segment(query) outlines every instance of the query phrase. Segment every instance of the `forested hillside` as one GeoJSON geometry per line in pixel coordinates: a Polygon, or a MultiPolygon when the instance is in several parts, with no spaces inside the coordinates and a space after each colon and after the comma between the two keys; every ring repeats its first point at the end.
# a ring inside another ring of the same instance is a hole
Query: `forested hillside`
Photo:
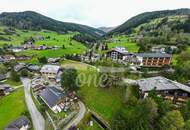
{"type": "Polygon", "coordinates": [[[113,30],[109,33],[107,34],[110,35],[123,33],[127,34],[131,33],[133,29],[142,24],[149,22],[154,19],[159,18],[168,17],[168,16],[185,15],[190,15],[190,9],[179,9],[175,10],[168,10],[160,11],[148,12],[140,14],[130,19],[118,27],[113,30]]]}
{"type": "Polygon", "coordinates": [[[75,32],[79,32],[97,38],[105,34],[103,31],[87,26],[78,24],[63,22],[58,21],[42,15],[35,12],[29,11],[25,11],[27,12],[11,13],[4,13],[0,14],[0,24],[11,27],[14,27],[19,29],[32,30],[39,30],[44,29],[58,32],[59,33],[65,33],[70,31],[75,32]]]}

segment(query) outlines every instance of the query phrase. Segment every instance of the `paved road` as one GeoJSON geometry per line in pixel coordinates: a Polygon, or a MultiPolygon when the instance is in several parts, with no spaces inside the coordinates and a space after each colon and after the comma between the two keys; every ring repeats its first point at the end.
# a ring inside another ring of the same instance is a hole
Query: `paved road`
{"type": "Polygon", "coordinates": [[[24,78],[21,79],[24,87],[25,96],[25,100],[29,111],[32,119],[33,125],[35,130],[45,130],[45,122],[43,117],[37,109],[34,103],[33,102],[30,91],[30,79],[24,78]]]}
{"type": "Polygon", "coordinates": [[[63,130],[67,130],[72,126],[76,126],[83,118],[85,114],[86,110],[85,105],[80,101],[78,102],[79,106],[79,112],[78,113],[73,120],[72,120],[67,124],[63,130]]]}

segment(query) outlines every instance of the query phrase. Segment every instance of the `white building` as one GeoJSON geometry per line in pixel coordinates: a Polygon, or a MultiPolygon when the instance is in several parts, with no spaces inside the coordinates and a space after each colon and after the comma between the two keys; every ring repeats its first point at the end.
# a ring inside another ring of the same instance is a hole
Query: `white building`
{"type": "Polygon", "coordinates": [[[60,66],[52,65],[44,65],[41,69],[40,71],[43,78],[47,80],[56,80],[57,77],[60,70],[60,66]]]}

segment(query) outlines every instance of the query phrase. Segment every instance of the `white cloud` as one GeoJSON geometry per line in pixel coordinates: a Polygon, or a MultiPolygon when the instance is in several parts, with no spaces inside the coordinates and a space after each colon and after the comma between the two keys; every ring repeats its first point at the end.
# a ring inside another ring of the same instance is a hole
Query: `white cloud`
{"type": "Polygon", "coordinates": [[[54,18],[58,20],[79,23],[97,27],[98,26],[115,26],[120,24],[124,22],[131,17],[140,13],[149,11],[160,10],[170,9],[185,8],[189,8],[190,6],[190,1],[188,0],[0,0],[0,12],[13,12],[24,11],[29,10],[36,11],[50,17],[54,18]]]}

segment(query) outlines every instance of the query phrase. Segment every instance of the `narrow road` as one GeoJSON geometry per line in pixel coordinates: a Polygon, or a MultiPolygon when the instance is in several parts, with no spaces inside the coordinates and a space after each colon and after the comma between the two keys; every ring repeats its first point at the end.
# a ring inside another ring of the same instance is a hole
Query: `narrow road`
{"type": "Polygon", "coordinates": [[[31,82],[30,84],[30,79],[24,78],[21,79],[21,80],[23,84],[24,88],[25,96],[25,100],[29,111],[32,119],[33,125],[35,130],[45,130],[45,122],[43,117],[39,111],[37,109],[32,99],[32,97],[30,92],[31,82]]]}
{"type": "Polygon", "coordinates": [[[86,110],[85,105],[80,101],[78,102],[79,106],[79,112],[78,113],[73,120],[72,120],[65,126],[63,130],[67,130],[72,126],[76,126],[83,118],[85,114],[86,110]]]}

